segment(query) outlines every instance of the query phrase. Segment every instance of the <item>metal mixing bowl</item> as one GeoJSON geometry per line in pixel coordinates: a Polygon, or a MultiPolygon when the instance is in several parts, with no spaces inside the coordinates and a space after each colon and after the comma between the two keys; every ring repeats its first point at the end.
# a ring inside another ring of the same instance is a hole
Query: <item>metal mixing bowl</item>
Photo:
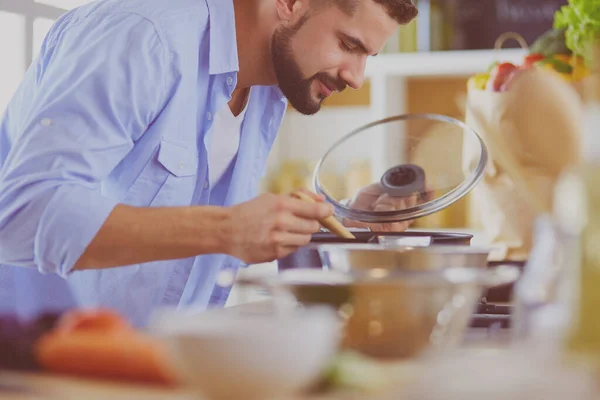
{"type": "Polygon", "coordinates": [[[353,350],[372,357],[383,359],[400,359],[420,356],[426,351],[436,353],[456,346],[461,339],[483,290],[489,287],[512,282],[518,277],[518,269],[514,267],[499,267],[494,269],[482,270],[471,268],[450,268],[435,272],[386,272],[374,270],[366,274],[355,275],[348,273],[310,269],[288,270],[271,279],[267,286],[271,289],[278,304],[283,310],[294,306],[328,305],[337,309],[345,325],[342,348],[353,350]]]}
{"type": "Polygon", "coordinates": [[[302,268],[283,271],[274,277],[256,278],[253,282],[269,289],[281,309],[305,305],[328,305],[337,309],[345,327],[342,348],[354,350],[372,357],[388,359],[399,359],[416,357],[426,352],[437,353],[445,349],[454,348],[461,340],[483,291],[492,287],[513,283],[520,276],[518,267],[502,266],[487,269],[487,250],[469,247],[437,246],[422,248],[386,248],[381,245],[349,245],[321,246],[320,251],[327,269],[302,268]]]}

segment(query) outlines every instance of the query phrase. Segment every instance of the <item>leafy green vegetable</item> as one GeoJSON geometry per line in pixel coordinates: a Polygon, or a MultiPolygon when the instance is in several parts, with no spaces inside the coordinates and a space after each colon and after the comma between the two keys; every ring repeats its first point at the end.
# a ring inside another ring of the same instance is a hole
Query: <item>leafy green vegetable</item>
{"type": "Polygon", "coordinates": [[[600,39],[600,0],[568,0],[568,5],[563,6],[555,13],[554,20],[554,29],[565,29],[566,44],[575,54],[583,57],[587,62],[591,61],[591,57],[590,46],[595,39],[600,39]]]}
{"type": "Polygon", "coordinates": [[[529,51],[530,54],[541,54],[547,57],[557,54],[571,54],[571,50],[566,45],[565,31],[562,29],[550,29],[538,38],[532,45],[529,51]]]}
{"type": "Polygon", "coordinates": [[[377,391],[386,385],[387,381],[384,371],[380,365],[374,361],[358,353],[351,351],[347,351],[341,353],[336,356],[323,376],[325,385],[331,388],[339,389],[354,390],[366,392],[377,391]]]}
{"type": "Polygon", "coordinates": [[[539,63],[544,64],[551,64],[556,71],[562,73],[568,74],[572,74],[573,70],[573,67],[567,63],[564,62],[560,60],[552,58],[546,58],[546,59],[539,61],[539,63]]]}
{"type": "Polygon", "coordinates": [[[500,64],[498,61],[495,61],[491,64],[490,65],[487,70],[488,73],[491,73],[496,66],[500,64]]]}

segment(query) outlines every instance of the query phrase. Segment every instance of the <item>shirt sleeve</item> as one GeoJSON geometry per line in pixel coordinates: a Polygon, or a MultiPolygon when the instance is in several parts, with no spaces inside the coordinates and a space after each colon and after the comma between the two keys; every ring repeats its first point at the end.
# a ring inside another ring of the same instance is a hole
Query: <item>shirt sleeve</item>
{"type": "Polygon", "coordinates": [[[43,273],[54,273],[66,277],[117,204],[116,200],[101,196],[100,183],[121,161],[152,122],[166,103],[173,74],[168,55],[152,23],[137,15],[123,13],[88,17],[54,33],[54,43],[51,32],[36,67],[35,78],[33,97],[26,106],[18,109],[18,124],[12,124],[12,146],[0,172],[0,264],[36,267],[43,273]]]}

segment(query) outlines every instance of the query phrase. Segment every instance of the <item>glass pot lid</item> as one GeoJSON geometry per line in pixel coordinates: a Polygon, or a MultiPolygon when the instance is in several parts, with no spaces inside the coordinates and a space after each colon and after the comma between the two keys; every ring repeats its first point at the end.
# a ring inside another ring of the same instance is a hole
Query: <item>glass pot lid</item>
{"type": "Polygon", "coordinates": [[[488,153],[482,138],[464,123],[454,118],[435,114],[406,114],[375,121],[352,131],[334,144],[317,163],[313,176],[313,184],[316,192],[325,196],[326,200],[334,205],[336,215],[352,220],[369,223],[398,222],[416,219],[442,210],[465,196],[481,180],[488,162],[488,153]]]}

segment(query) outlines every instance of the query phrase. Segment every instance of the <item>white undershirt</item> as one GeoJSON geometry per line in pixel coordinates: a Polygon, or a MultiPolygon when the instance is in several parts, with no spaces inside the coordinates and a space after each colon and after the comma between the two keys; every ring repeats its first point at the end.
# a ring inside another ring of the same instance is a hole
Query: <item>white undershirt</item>
{"type": "Polygon", "coordinates": [[[235,157],[239,149],[241,126],[247,109],[247,105],[238,116],[234,116],[228,104],[226,104],[215,114],[211,130],[211,147],[208,155],[209,161],[209,179],[213,187],[222,177],[235,157]]]}

